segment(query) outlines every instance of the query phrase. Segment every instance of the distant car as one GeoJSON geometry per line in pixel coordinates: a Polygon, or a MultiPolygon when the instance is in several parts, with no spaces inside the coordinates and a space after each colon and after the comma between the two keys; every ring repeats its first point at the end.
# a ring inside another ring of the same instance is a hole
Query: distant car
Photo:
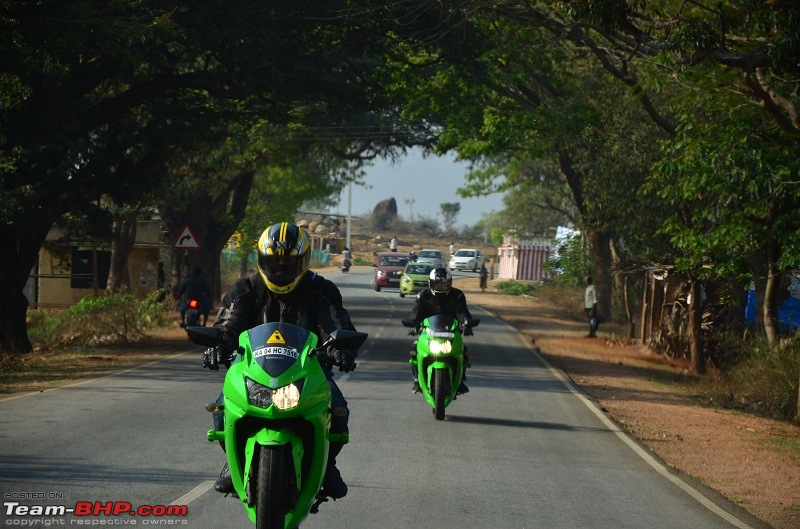
{"type": "Polygon", "coordinates": [[[470,270],[474,272],[478,271],[485,261],[484,257],[480,251],[476,249],[460,249],[451,257],[449,265],[452,270],[470,270]]]}
{"type": "Polygon", "coordinates": [[[380,292],[381,287],[398,288],[400,283],[400,276],[405,266],[410,261],[410,255],[407,253],[395,252],[381,252],[377,254],[377,262],[372,265],[375,269],[374,272],[373,287],[375,291],[380,292]]]}
{"type": "Polygon", "coordinates": [[[428,263],[410,262],[405,265],[400,281],[400,298],[405,297],[405,295],[412,295],[421,290],[429,287],[429,273],[438,266],[428,263]]]}
{"type": "Polygon", "coordinates": [[[419,263],[424,263],[431,264],[435,267],[448,267],[448,261],[444,251],[433,249],[421,249],[417,255],[416,261],[419,263]]]}

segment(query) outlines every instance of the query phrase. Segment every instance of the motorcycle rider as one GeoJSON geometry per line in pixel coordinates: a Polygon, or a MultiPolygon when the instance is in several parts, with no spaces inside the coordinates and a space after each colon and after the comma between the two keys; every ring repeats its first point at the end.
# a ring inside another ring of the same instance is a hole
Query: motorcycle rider
{"type": "MultiPolygon", "coordinates": [[[[452,286],[452,273],[443,266],[432,270],[429,275],[429,288],[421,291],[418,295],[409,317],[415,321],[416,327],[409,332],[414,335],[424,319],[434,315],[446,314],[460,321],[462,336],[474,335],[472,329],[467,323],[472,317],[467,307],[465,295],[461,290],[452,286]]],[[[467,349],[464,345],[464,365],[461,383],[458,390],[459,394],[467,393],[469,389],[465,383],[468,360],[467,349]]],[[[418,380],[418,366],[412,364],[411,368],[413,381],[412,392],[416,393],[421,390],[418,380]]],[[[411,348],[411,356],[416,357],[416,340],[411,348]]]]}
{"type": "Polygon", "coordinates": [[[341,254],[342,264],[342,268],[346,268],[349,269],[351,264],[351,253],[348,247],[345,247],[341,254]]]}
{"type": "Polygon", "coordinates": [[[178,294],[182,296],[182,301],[178,309],[181,315],[181,327],[185,327],[185,315],[188,303],[191,299],[195,299],[201,302],[202,325],[205,326],[210,312],[211,306],[210,302],[211,294],[211,290],[207,282],[202,276],[202,270],[199,268],[194,268],[192,273],[189,277],[185,278],[178,288],[178,294]]]}
{"type": "MultiPolygon", "coordinates": [[[[226,345],[207,349],[204,356],[204,367],[217,371],[220,364],[229,364],[239,336],[243,331],[263,323],[278,321],[290,323],[319,334],[322,341],[335,329],[355,330],[348,312],[343,308],[341,295],[335,284],[308,269],[311,253],[311,241],[306,231],[290,223],[284,222],[271,225],[261,235],[257,244],[258,258],[258,272],[237,280],[224,297],[213,326],[222,329],[226,345]]],[[[348,372],[355,368],[356,351],[329,349],[328,359],[320,358],[324,365],[328,364],[328,381],[332,394],[332,412],[331,433],[339,434],[347,432],[349,411],[345,398],[333,379],[332,364],[338,365],[340,371],[348,372]]],[[[322,487],[324,493],[335,499],[346,496],[347,488],[336,465],[336,457],[343,448],[343,443],[331,443],[327,468],[322,487]]],[[[215,489],[222,493],[234,492],[227,462],[215,484],[215,489]]],[[[215,429],[223,430],[223,412],[217,412],[214,416],[215,429]]],[[[224,402],[221,394],[217,403],[224,402]]]]}

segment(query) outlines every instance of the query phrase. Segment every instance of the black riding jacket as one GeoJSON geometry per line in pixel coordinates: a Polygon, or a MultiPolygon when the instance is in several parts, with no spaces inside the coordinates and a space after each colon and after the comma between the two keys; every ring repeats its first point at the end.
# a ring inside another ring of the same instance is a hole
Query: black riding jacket
{"type": "Polygon", "coordinates": [[[187,299],[210,300],[211,297],[209,284],[200,276],[192,275],[183,280],[178,289],[178,293],[187,299]]]}
{"type": "Polygon", "coordinates": [[[411,312],[410,318],[414,319],[418,328],[422,321],[426,318],[434,315],[445,314],[455,318],[461,323],[472,318],[467,306],[465,296],[461,290],[457,288],[452,288],[445,294],[434,295],[430,289],[426,289],[420,292],[416,300],[411,312]]]}
{"type": "Polygon", "coordinates": [[[213,325],[223,331],[228,347],[232,350],[237,347],[239,335],[244,331],[263,323],[279,321],[293,324],[318,334],[323,342],[333,330],[340,329],[355,330],[348,312],[343,308],[341,294],[334,283],[311,271],[307,271],[305,276],[295,289],[286,295],[278,295],[268,290],[258,272],[237,280],[225,295],[213,325]]]}

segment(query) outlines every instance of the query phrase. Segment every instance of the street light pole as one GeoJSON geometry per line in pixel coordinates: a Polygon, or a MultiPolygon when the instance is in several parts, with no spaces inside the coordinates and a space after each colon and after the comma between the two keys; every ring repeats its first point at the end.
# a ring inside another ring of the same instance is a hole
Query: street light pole
{"type": "Polygon", "coordinates": [[[352,182],[349,183],[348,196],[347,223],[346,230],[346,245],[348,249],[352,252],[351,245],[351,219],[352,197],[352,182]]]}

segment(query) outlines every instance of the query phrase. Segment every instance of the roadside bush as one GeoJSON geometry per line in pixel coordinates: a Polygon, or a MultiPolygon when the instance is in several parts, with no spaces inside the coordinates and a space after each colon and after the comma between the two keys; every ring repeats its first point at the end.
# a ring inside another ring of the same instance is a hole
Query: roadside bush
{"type": "Polygon", "coordinates": [[[573,286],[568,282],[549,281],[545,283],[539,290],[537,294],[537,298],[563,311],[565,315],[571,318],[584,318],[583,305],[584,307],[584,288],[573,286]]]}
{"type": "Polygon", "coordinates": [[[541,287],[537,284],[525,282],[519,282],[515,280],[507,280],[496,284],[495,288],[506,294],[513,295],[535,295],[541,287]]]}
{"type": "Polygon", "coordinates": [[[800,339],[795,337],[787,340],[777,347],[769,347],[764,340],[743,345],[748,348],[735,354],[739,361],[729,367],[713,385],[712,394],[725,406],[747,410],[766,416],[786,420],[794,420],[797,414],[798,393],[800,382],[800,339]]]}
{"type": "Polygon", "coordinates": [[[47,314],[40,312],[32,313],[29,326],[29,336],[34,346],[46,349],[68,346],[86,346],[135,341],[143,337],[146,329],[165,325],[168,310],[164,302],[164,291],[158,291],[144,300],[138,300],[131,295],[119,293],[97,298],[85,298],[60,313],[47,314]]]}

